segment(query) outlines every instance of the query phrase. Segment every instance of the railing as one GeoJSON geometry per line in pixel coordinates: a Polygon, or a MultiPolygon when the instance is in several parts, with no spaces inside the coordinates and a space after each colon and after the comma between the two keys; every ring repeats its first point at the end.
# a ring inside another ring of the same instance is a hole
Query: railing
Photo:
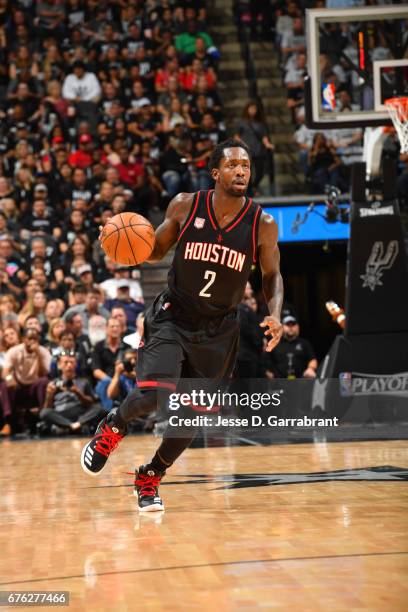
{"type": "MultiPolygon", "coordinates": [[[[327,195],[321,194],[316,195],[304,194],[298,194],[291,196],[266,196],[253,198],[255,201],[263,207],[276,205],[283,206],[292,206],[297,204],[299,205],[309,203],[314,203],[318,204],[327,202],[327,195]]],[[[337,197],[339,202],[350,202],[350,193],[345,194],[341,194],[337,197]]]]}
{"type": "Polygon", "coordinates": [[[248,85],[248,97],[257,101],[262,106],[262,101],[259,96],[257,88],[257,78],[256,71],[251,52],[250,45],[250,35],[249,30],[241,20],[240,17],[239,3],[234,1],[234,14],[236,17],[236,24],[238,32],[238,37],[241,47],[241,55],[245,65],[245,75],[248,85]]]}

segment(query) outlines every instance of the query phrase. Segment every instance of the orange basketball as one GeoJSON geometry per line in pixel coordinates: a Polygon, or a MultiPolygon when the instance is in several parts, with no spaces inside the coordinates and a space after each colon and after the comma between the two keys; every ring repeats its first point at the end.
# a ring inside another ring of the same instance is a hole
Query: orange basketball
{"type": "Polygon", "coordinates": [[[118,263],[131,266],[143,263],[150,255],[154,247],[155,241],[155,235],[153,227],[148,220],[139,214],[129,212],[125,212],[116,215],[109,220],[103,228],[101,236],[101,244],[104,251],[110,259],[118,263]]]}

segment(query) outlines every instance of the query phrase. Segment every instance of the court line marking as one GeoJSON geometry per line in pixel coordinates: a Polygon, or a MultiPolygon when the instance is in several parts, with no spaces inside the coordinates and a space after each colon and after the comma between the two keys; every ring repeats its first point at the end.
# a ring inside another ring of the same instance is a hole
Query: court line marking
{"type": "MultiPolygon", "coordinates": [[[[371,557],[399,555],[403,556],[408,555],[408,551],[397,551],[393,552],[360,553],[337,555],[305,556],[307,557],[292,557],[242,560],[234,561],[223,561],[219,562],[174,566],[133,569],[95,573],[97,577],[107,576],[131,574],[151,573],[164,571],[172,571],[201,568],[227,566],[263,563],[279,563],[297,561],[306,561],[371,557]]],[[[48,577],[0,582],[0,586],[47,582],[86,578],[86,574],[48,577]]]]}
{"type": "Polygon", "coordinates": [[[262,444],[258,442],[242,437],[231,434],[229,436],[231,440],[235,440],[242,441],[249,445],[258,446],[262,446],[262,444]]]}

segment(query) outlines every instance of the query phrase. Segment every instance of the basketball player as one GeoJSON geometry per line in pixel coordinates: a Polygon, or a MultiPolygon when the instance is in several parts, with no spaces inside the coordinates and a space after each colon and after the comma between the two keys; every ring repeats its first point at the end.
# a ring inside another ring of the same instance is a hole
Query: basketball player
{"type": "MultiPolygon", "coordinates": [[[[163,223],[157,228],[155,245],[149,261],[157,262],[177,243],[174,257],[168,278],[168,289],[158,296],[145,315],[145,344],[139,351],[138,388],[131,392],[118,409],[111,411],[99,425],[93,438],[83,447],[81,464],[85,472],[95,476],[103,469],[111,453],[127,433],[127,424],[141,415],[145,415],[156,408],[158,389],[176,390],[175,382],[181,378],[204,378],[219,381],[230,378],[237,355],[239,330],[236,307],[241,301],[252,266],[259,260],[262,272],[263,288],[269,311],[261,324],[268,338],[267,351],[271,351],[278,343],[282,334],[280,315],[283,296],[283,285],[279,267],[279,251],[277,243],[277,227],[272,217],[263,213],[246,195],[251,173],[250,151],[243,141],[230,139],[215,146],[209,164],[215,184],[215,190],[195,193],[180,193],[170,202],[163,223]]],[[[138,497],[139,511],[163,510],[164,506],[158,492],[159,483],[166,471],[190,444],[196,433],[193,427],[175,439],[168,430],[150,463],[136,470],[135,493],[138,497]]]]}

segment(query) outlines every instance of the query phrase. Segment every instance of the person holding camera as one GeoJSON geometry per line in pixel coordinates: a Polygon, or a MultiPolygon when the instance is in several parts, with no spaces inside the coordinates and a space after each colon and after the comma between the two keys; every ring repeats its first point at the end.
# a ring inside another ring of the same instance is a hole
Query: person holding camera
{"type": "Polygon", "coordinates": [[[130,391],[131,391],[137,386],[136,379],[137,351],[135,350],[125,350],[123,361],[116,362],[114,375],[107,389],[107,396],[115,402],[122,403],[130,391]]]}
{"type": "Polygon", "coordinates": [[[61,374],[59,378],[49,383],[46,390],[46,396],[43,408],[40,413],[40,420],[49,425],[55,425],[69,431],[79,431],[85,423],[100,420],[105,414],[100,405],[96,403],[91,386],[88,380],[76,376],[77,359],[74,351],[62,351],[58,358],[58,367],[61,374]]]}

